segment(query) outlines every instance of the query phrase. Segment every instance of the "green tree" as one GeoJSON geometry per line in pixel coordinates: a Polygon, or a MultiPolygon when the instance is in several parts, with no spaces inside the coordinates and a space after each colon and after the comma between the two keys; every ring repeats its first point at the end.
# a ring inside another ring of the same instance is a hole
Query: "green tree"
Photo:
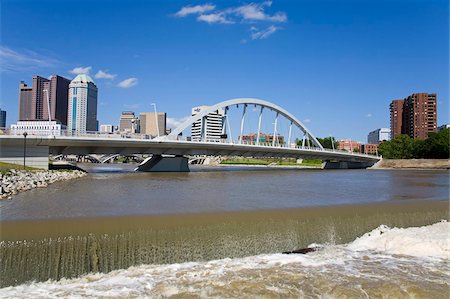
{"type": "Polygon", "coordinates": [[[331,136],[329,137],[321,138],[317,138],[318,140],[324,148],[327,148],[332,149],[334,147],[336,149],[338,145],[338,143],[335,139],[335,138],[331,136]]]}
{"type": "Polygon", "coordinates": [[[413,157],[414,141],[407,135],[397,135],[392,141],[386,141],[380,144],[379,151],[381,155],[385,158],[392,159],[409,159],[413,157]]]}
{"type": "Polygon", "coordinates": [[[429,138],[424,141],[424,145],[425,149],[423,155],[424,158],[439,159],[449,159],[450,135],[450,129],[448,128],[436,133],[430,133],[429,138]]]}

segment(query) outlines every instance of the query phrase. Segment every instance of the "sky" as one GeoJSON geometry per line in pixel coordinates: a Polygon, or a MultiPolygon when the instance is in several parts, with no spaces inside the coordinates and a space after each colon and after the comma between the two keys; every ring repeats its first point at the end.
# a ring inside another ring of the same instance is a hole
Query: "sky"
{"type": "MultiPolygon", "coordinates": [[[[117,125],[122,111],[129,110],[139,113],[154,110],[150,103],[155,103],[158,111],[166,111],[169,126],[173,128],[190,113],[193,106],[210,105],[233,98],[250,97],[262,99],[277,104],[297,117],[318,137],[332,136],[365,141],[369,132],[389,125],[389,102],[419,92],[438,93],[438,125],[449,123],[449,3],[442,0],[368,0],[352,1],[314,0],[234,1],[157,1],[93,0],[39,1],[1,0],[0,81],[0,108],[7,111],[7,124],[16,123],[18,113],[18,86],[21,79],[30,85],[33,74],[48,77],[54,73],[71,79],[80,73],[88,73],[98,86],[98,123],[117,125]]],[[[248,130],[255,130],[255,125],[247,121],[248,130]]],[[[269,127],[274,121],[265,120],[269,127]]]]}

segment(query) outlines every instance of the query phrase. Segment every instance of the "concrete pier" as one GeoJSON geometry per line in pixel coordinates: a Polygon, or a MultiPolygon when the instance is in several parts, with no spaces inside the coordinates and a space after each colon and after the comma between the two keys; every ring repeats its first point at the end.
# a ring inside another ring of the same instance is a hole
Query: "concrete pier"
{"type": "Polygon", "coordinates": [[[135,169],[136,171],[153,172],[189,172],[188,162],[188,158],[183,156],[171,156],[153,155],[152,157],[145,160],[135,169]]]}

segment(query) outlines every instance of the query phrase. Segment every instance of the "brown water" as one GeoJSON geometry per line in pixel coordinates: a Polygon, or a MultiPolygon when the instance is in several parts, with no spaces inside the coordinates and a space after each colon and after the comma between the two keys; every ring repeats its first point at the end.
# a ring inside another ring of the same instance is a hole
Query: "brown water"
{"type": "Polygon", "coordinates": [[[353,171],[243,170],[233,171],[223,170],[195,171],[188,174],[135,174],[107,168],[108,172],[90,174],[87,178],[21,194],[12,200],[0,202],[1,212],[0,279],[1,286],[21,284],[31,280],[40,281],[76,277],[91,272],[108,272],[118,269],[122,270],[108,274],[96,274],[61,282],[49,281],[42,284],[25,284],[0,290],[0,296],[33,297],[100,296],[205,297],[276,296],[291,297],[326,295],[340,297],[380,296],[384,293],[397,297],[407,297],[412,294],[422,297],[438,298],[448,294],[449,267],[447,261],[357,253],[335,245],[347,243],[382,224],[399,227],[424,226],[449,217],[448,171],[353,171]],[[278,261],[277,255],[261,256],[305,247],[312,243],[328,244],[326,250],[312,258],[317,265],[311,268],[302,260],[278,261]],[[342,258],[343,263],[333,263],[333,256],[342,258]],[[136,268],[127,268],[134,265],[147,265],[136,268]]]}

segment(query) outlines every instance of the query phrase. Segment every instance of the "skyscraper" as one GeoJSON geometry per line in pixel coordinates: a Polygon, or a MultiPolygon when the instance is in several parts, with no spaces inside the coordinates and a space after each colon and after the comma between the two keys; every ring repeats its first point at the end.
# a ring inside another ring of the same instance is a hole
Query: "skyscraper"
{"type": "Polygon", "coordinates": [[[393,100],[390,105],[390,123],[391,135],[391,139],[395,138],[398,135],[402,134],[403,109],[404,101],[405,100],[393,100]]]}
{"type": "Polygon", "coordinates": [[[143,134],[147,134],[153,137],[166,135],[166,122],[167,116],[165,112],[157,112],[155,115],[155,112],[141,112],[140,115],[140,132],[143,134]],[[156,117],[157,114],[157,119],[156,117]]]}
{"type": "MultiPolygon", "coordinates": [[[[220,142],[223,129],[223,121],[225,112],[224,109],[220,109],[208,114],[205,118],[204,121],[200,120],[197,121],[192,124],[191,133],[191,141],[211,141],[220,142]]],[[[192,108],[192,116],[208,108],[208,106],[200,106],[192,108]]]]}
{"type": "Polygon", "coordinates": [[[89,131],[97,131],[97,98],[98,90],[91,77],[85,74],[80,74],[73,79],[69,85],[68,116],[67,129],[72,132],[73,135],[84,134],[89,131]]]}
{"type": "Polygon", "coordinates": [[[31,110],[32,104],[32,87],[27,86],[24,81],[21,81],[19,85],[19,115],[18,117],[19,121],[34,120],[35,118],[32,114],[31,110]]]}
{"type": "Polygon", "coordinates": [[[38,76],[33,76],[32,87],[28,87],[23,81],[20,82],[19,89],[19,120],[25,121],[26,120],[49,120],[48,109],[50,105],[51,119],[59,121],[66,126],[67,122],[68,87],[71,80],[54,74],[50,79],[48,79],[38,76]]]}
{"type": "Polygon", "coordinates": [[[409,96],[405,99],[403,111],[403,132],[412,138],[417,139],[427,139],[430,132],[437,132],[437,106],[436,108],[437,98],[436,94],[420,93],[416,93],[409,96]]]}
{"type": "Polygon", "coordinates": [[[6,126],[6,111],[1,109],[0,110],[0,128],[5,128],[6,126]]]}
{"type": "Polygon", "coordinates": [[[435,93],[431,94],[425,93],[415,93],[402,100],[395,100],[390,103],[391,125],[391,130],[392,138],[400,134],[405,134],[415,139],[427,139],[429,132],[437,132],[437,96],[435,93]]]}

